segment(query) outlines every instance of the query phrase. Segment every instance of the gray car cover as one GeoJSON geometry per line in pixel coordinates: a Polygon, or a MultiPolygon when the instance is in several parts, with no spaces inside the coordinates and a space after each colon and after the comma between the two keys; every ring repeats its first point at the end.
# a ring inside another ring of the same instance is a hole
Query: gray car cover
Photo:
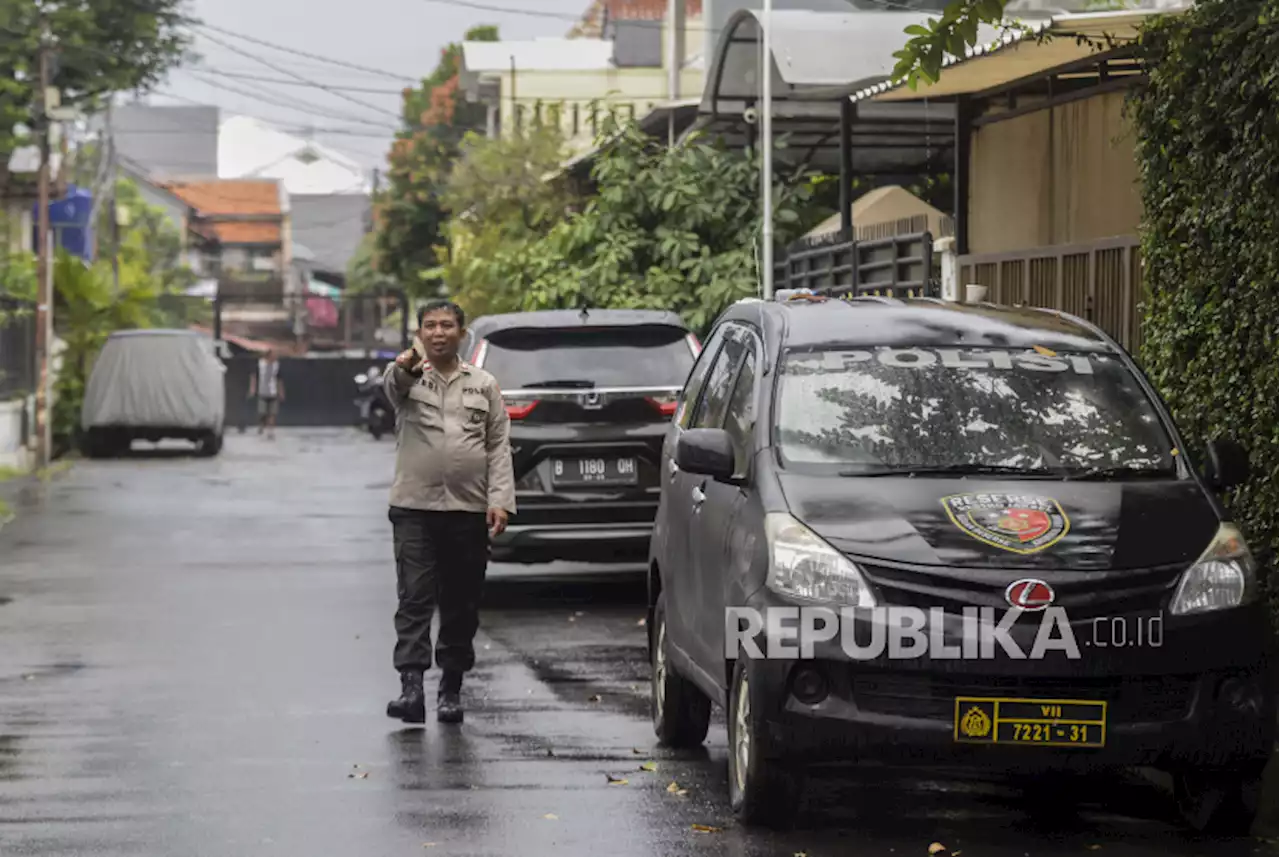
{"type": "Polygon", "coordinates": [[[212,340],[200,334],[179,330],[139,330],[118,332],[111,335],[97,358],[85,391],[81,420],[83,429],[112,426],[222,430],[225,410],[224,375],[225,367],[215,355],[212,340]]]}

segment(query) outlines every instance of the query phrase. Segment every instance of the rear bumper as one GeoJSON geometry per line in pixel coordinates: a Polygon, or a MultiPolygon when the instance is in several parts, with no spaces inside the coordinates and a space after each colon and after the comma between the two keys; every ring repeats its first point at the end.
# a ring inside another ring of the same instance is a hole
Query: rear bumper
{"type": "Polygon", "coordinates": [[[568,561],[611,562],[642,561],[646,559],[653,528],[653,523],[629,523],[613,524],[601,523],[579,524],[564,524],[512,525],[493,542],[492,558],[497,561],[530,562],[568,561]]]}

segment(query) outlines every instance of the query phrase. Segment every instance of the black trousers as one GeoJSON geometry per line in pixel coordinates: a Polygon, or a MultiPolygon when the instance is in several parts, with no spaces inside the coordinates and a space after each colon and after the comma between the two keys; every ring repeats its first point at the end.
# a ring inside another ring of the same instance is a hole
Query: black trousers
{"type": "Polygon", "coordinates": [[[440,621],[434,661],[444,671],[467,672],[475,664],[474,637],[478,628],[480,603],[489,554],[489,537],[484,513],[422,511],[391,506],[389,511],[397,570],[398,608],[395,615],[397,638],[393,659],[396,670],[429,670],[433,664],[433,649],[430,635],[433,616],[438,606],[440,621]]]}

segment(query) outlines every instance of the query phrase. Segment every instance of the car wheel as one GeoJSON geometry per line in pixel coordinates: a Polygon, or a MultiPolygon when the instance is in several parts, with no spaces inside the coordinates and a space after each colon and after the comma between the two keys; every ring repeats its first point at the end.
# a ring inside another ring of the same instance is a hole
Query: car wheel
{"type": "Polygon", "coordinates": [[[1261,778],[1232,771],[1228,772],[1219,771],[1211,772],[1189,770],[1174,774],[1174,797],[1178,811],[1184,823],[1197,833],[1231,837],[1248,836],[1257,813],[1261,778]]]}
{"type": "Polygon", "coordinates": [[[694,685],[675,671],[670,662],[667,641],[667,624],[665,618],[665,593],[660,593],[655,607],[651,661],[651,708],[654,730],[661,744],[670,747],[690,747],[699,745],[705,740],[709,728],[711,708],[710,700],[694,685]]]}
{"type": "Polygon", "coordinates": [[[741,822],[748,825],[783,829],[791,826],[798,811],[803,790],[802,772],[797,768],[786,764],[774,756],[761,714],[765,709],[764,691],[761,683],[753,681],[753,662],[748,657],[738,657],[729,690],[726,718],[728,723],[730,805],[741,822]]]}
{"type": "Polygon", "coordinates": [[[222,449],[223,441],[223,435],[220,433],[211,433],[202,438],[199,442],[198,451],[201,456],[208,457],[213,457],[218,455],[222,449]]]}

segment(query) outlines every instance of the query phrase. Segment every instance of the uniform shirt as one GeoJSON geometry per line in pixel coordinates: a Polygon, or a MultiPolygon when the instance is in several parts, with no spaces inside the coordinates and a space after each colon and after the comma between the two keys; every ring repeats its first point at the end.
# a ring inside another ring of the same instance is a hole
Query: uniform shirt
{"type": "Polygon", "coordinates": [[[509,440],[510,421],[496,379],[485,371],[460,361],[456,372],[447,380],[430,365],[417,376],[392,363],[384,374],[384,389],[397,410],[397,455],[390,505],[418,510],[484,512],[491,507],[501,508],[512,514],[516,512],[512,456],[509,440]]]}

